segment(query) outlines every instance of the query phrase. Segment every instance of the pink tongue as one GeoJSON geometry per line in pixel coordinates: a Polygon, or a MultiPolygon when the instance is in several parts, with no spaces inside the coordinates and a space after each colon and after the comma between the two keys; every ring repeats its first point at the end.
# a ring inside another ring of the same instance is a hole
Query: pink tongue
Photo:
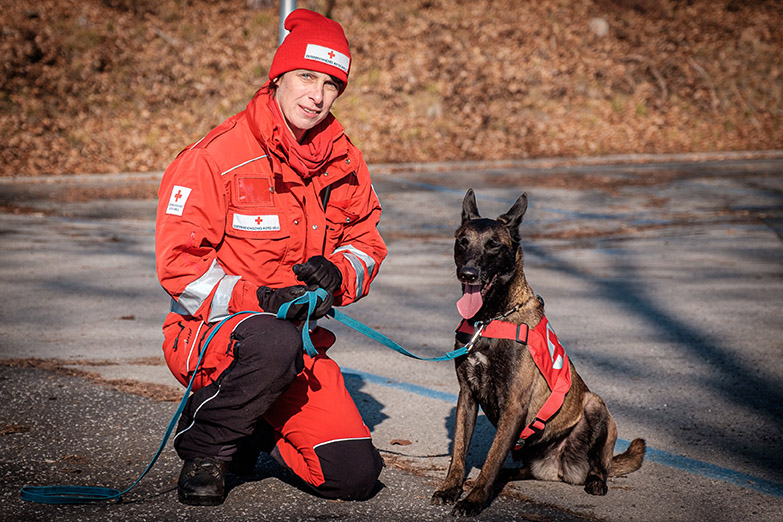
{"type": "Polygon", "coordinates": [[[456,303],[457,308],[461,316],[466,319],[472,318],[480,309],[483,303],[480,292],[481,286],[479,285],[472,285],[466,284],[465,287],[464,294],[456,303]]]}

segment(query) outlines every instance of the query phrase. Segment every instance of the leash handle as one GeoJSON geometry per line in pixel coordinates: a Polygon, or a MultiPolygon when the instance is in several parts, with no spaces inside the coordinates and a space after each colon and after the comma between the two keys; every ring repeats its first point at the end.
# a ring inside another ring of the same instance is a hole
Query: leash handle
{"type": "MultiPolygon", "coordinates": [[[[307,317],[308,319],[315,310],[318,299],[324,300],[328,295],[326,289],[319,288],[314,291],[308,291],[303,295],[291,301],[284,304],[278,309],[277,316],[278,319],[285,319],[289,309],[292,305],[308,303],[308,310],[307,317]]],[[[302,338],[305,351],[312,357],[318,356],[318,353],[311,341],[309,333],[309,320],[306,319],[302,329],[302,338]]]]}

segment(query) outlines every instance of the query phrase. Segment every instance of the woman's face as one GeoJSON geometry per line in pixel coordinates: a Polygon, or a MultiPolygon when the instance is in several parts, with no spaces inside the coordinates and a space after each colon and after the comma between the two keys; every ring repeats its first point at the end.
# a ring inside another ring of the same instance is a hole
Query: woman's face
{"type": "Polygon", "coordinates": [[[296,140],[300,142],[308,130],[314,127],[325,119],[329,113],[333,104],[340,92],[340,84],[328,74],[301,69],[284,73],[277,81],[276,99],[286,121],[296,140]]]}

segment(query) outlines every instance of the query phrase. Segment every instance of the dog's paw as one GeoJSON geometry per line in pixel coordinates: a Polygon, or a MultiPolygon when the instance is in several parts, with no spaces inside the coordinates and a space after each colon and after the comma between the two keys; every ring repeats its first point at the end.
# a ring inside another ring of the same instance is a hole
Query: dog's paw
{"type": "Polygon", "coordinates": [[[433,495],[431,499],[431,504],[437,505],[441,505],[452,504],[458,499],[462,491],[461,487],[455,486],[456,487],[446,488],[436,491],[433,495]]]}
{"type": "Polygon", "coordinates": [[[472,517],[477,516],[483,509],[485,503],[481,502],[471,501],[468,497],[456,504],[451,514],[454,516],[465,516],[472,517]]]}
{"type": "Polygon", "coordinates": [[[588,494],[600,496],[606,495],[608,491],[608,487],[605,480],[603,480],[596,476],[588,476],[585,482],[584,489],[588,494]]]}

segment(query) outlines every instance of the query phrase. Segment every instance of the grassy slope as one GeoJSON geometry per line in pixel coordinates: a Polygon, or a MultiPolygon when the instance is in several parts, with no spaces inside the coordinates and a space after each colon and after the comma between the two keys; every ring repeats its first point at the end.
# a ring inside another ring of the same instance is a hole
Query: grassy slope
{"type": "MultiPolygon", "coordinates": [[[[508,1],[474,0],[424,0],[414,1],[336,0],[332,16],[343,24],[352,44],[353,63],[349,87],[334,110],[371,163],[515,158],[625,153],[771,149],[783,146],[783,4],[775,1],[571,0],[508,1]],[[598,37],[590,23],[594,17],[608,22],[608,35],[598,37]]],[[[242,107],[265,79],[277,42],[277,5],[250,11],[243,0],[39,0],[33,3],[4,1],[0,14],[0,133],[0,175],[162,170],[181,148],[242,107]]],[[[299,6],[324,10],[327,1],[299,1],[299,6]]]]}

